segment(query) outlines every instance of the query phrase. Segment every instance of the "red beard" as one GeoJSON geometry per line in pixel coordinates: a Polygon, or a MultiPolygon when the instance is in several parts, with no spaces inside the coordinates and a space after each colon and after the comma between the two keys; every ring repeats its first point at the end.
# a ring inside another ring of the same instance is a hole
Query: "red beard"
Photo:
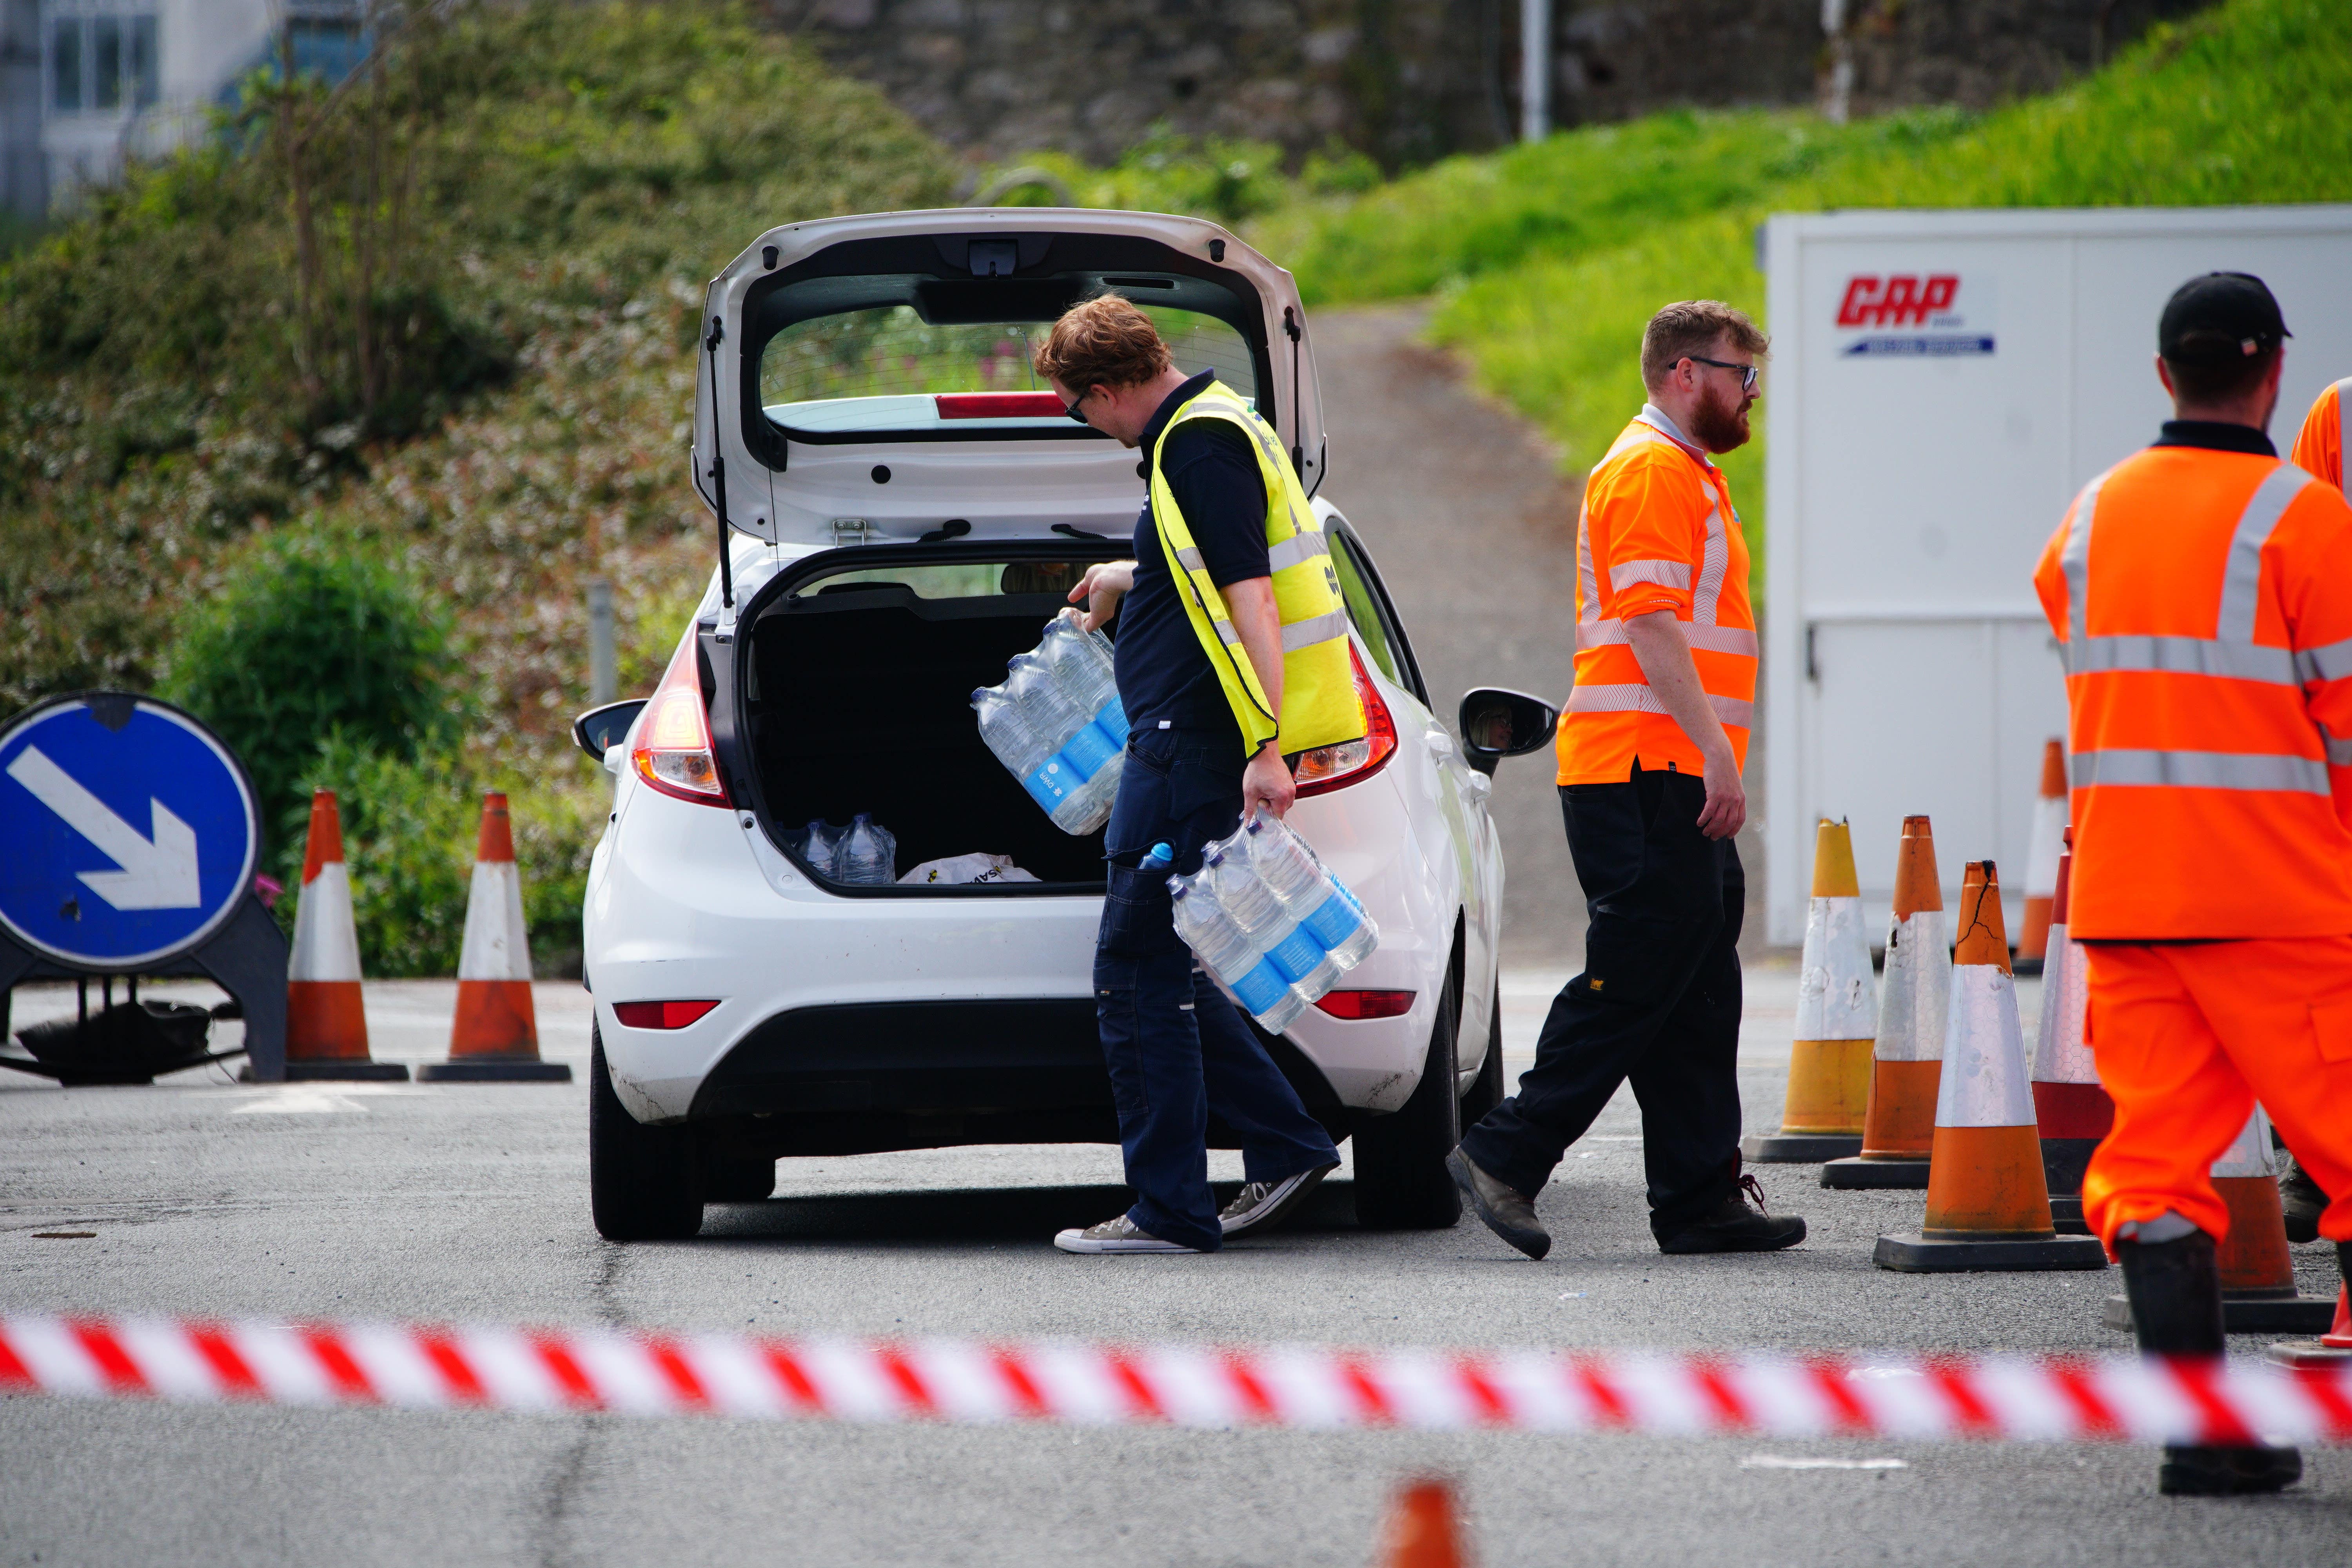
{"type": "Polygon", "coordinates": [[[1739,395],[1737,403],[1726,398],[1711,384],[1706,388],[1701,402],[1693,417],[1691,434],[1699,444],[1713,454],[1727,454],[1746,444],[1751,435],[1745,394],[1739,395]]]}

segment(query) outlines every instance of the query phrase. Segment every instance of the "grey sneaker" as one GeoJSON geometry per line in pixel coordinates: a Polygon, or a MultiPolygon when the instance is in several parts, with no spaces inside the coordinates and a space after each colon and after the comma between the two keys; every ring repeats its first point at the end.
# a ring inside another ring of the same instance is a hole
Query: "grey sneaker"
{"type": "Polygon", "coordinates": [[[1055,1237],[1055,1247],[1075,1254],[1187,1253],[1198,1250],[1159,1238],[1141,1229],[1124,1213],[1118,1216],[1085,1229],[1071,1228],[1061,1231],[1055,1237]]]}
{"type": "Polygon", "coordinates": [[[1458,1146],[1446,1156],[1446,1169],[1484,1223],[1501,1238],[1533,1259],[1540,1259],[1547,1255],[1552,1239],[1535,1215],[1532,1200],[1498,1181],[1471,1161],[1458,1146]]]}
{"type": "Polygon", "coordinates": [[[1336,1162],[1273,1183],[1247,1183],[1218,1215],[1223,1238],[1231,1240],[1275,1227],[1293,1212],[1328,1173],[1338,1168],[1336,1162]]]}

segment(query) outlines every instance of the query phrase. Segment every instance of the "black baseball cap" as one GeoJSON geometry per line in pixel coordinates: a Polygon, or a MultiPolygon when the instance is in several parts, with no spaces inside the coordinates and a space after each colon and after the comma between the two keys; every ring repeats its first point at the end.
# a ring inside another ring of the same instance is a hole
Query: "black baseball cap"
{"type": "Polygon", "coordinates": [[[2261,279],[2242,273],[2212,272],[2186,282],[2168,300],[2159,321],[2158,352],[2166,360],[2180,363],[2209,363],[2274,349],[2289,335],[2277,301],[2261,279]]]}

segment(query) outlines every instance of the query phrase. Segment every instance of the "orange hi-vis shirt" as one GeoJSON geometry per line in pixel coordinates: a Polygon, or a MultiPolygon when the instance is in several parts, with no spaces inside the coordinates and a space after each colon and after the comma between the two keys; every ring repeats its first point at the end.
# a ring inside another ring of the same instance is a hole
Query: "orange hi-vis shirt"
{"type": "Polygon", "coordinates": [[[2352,377],[2333,384],[2320,395],[2306,417],[2289,455],[2289,460],[2339,489],[2346,489],[2344,461],[2347,447],[2352,447],[2352,377]]]}
{"type": "Polygon", "coordinates": [[[1703,755],[1652,690],[1626,637],[1625,619],[1667,609],[1683,624],[1703,686],[1743,768],[1753,714],[1759,646],[1748,593],[1749,554],[1724,475],[1664,413],[1646,404],[1589,477],[1580,522],[1576,682],[1557,735],[1559,784],[1625,783],[1637,759],[1643,770],[1703,772],[1703,755]]]}
{"type": "Polygon", "coordinates": [[[2033,580],[2051,626],[2063,645],[2070,717],[2069,786],[2073,840],[2069,937],[2136,941],[2319,937],[2352,934],[2352,504],[2299,468],[2260,454],[2158,445],[2129,458],[2084,488],[2043,552],[2033,580]]]}

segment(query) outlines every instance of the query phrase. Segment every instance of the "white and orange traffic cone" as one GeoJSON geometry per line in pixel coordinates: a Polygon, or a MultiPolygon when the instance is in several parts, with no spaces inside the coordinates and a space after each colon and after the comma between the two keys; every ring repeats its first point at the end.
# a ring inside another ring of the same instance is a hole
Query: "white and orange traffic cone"
{"type": "Polygon", "coordinates": [[[1380,1560],[1381,1568],[1465,1568],[1468,1562],[1458,1521],[1458,1512],[1451,1487],[1444,1480],[1429,1479],[1412,1483],[1400,1493],[1389,1517],[1380,1560]]]}
{"type": "Polygon", "coordinates": [[[1823,1165],[1822,1184],[1832,1188],[1926,1188],[1927,1183],[1951,980],[1951,959],[1929,817],[1906,816],[1902,827],[1861,1153],[1823,1165]]]}
{"type": "Polygon", "coordinates": [[[370,1055],[352,889],[343,852],[337,797],[332,791],[319,789],[312,799],[302,880],[289,963],[285,1056],[287,1079],[405,1080],[409,1075],[405,1064],[375,1062],[370,1055]]]}
{"type": "Polygon", "coordinates": [[[2064,747],[2062,740],[2053,737],[2046,743],[2027,860],[2021,927],[2017,950],[2017,969],[2034,973],[2045,960],[2055,904],[2059,867],[2068,826],[2069,805],[2064,747]]]}
{"type": "Polygon", "coordinates": [[[457,995],[449,1061],[421,1067],[416,1077],[428,1081],[570,1081],[570,1065],[541,1058],[536,1035],[528,941],[506,795],[491,791],[485,795],[459,963],[457,995]]]}
{"type": "Polygon", "coordinates": [[[1742,1155],[1752,1163],[1816,1163],[1856,1155],[1862,1148],[1876,1024],[1872,970],[1848,826],[1823,818],[1818,824],[1812,892],[1802,952],[1796,1023],[1780,1130],[1775,1134],[1744,1139],[1742,1155]]]}
{"type": "Polygon", "coordinates": [[[2060,1234],[2088,1235],[2083,1211],[2082,1184],[2088,1159],[2113,1125],[2113,1102],[2098,1079],[2086,1035],[2087,969],[2084,950],[2068,935],[2071,876],[2071,831],[2062,847],[2042,977],[2043,988],[2032,1077],[2032,1089],[2053,1222],[2060,1234]]]}
{"type": "MultiPolygon", "coordinates": [[[[2328,1299],[2299,1296],[2272,1154],[2269,1118],[2258,1103],[2233,1143],[2210,1168],[2211,1184],[2229,1212],[2229,1230],[2217,1253],[2226,1331],[2242,1333],[2323,1331],[2329,1329],[2337,1303],[2328,1299]]],[[[2109,1297],[2104,1316],[2106,1326],[2129,1331],[2133,1325],[2128,1299],[2109,1297]]]]}
{"type": "Polygon", "coordinates": [[[1882,1235],[1874,1256],[1879,1266],[1907,1272],[2102,1268],[2107,1263],[2102,1245],[2095,1237],[2058,1237],[2052,1223],[2002,917],[1997,868],[1990,861],[1969,863],[1964,878],[1924,1226],[1920,1231],[1882,1235]]]}

